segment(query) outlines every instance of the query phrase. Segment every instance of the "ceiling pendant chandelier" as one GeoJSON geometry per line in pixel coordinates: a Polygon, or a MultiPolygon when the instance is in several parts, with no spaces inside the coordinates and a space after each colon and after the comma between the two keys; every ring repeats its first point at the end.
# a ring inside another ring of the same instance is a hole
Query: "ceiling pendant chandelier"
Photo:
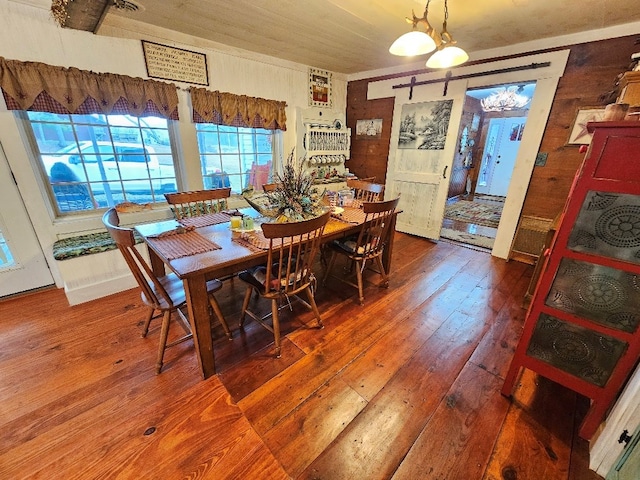
{"type": "Polygon", "coordinates": [[[430,68],[448,68],[459,65],[467,61],[470,56],[461,48],[456,46],[456,42],[447,30],[448,12],[448,5],[447,0],[444,1],[444,19],[442,33],[435,31],[428,21],[428,8],[431,0],[427,0],[423,16],[418,18],[412,10],[412,19],[406,18],[407,22],[412,24],[413,30],[400,37],[393,43],[389,50],[393,55],[408,56],[422,55],[437,50],[427,61],[426,66],[430,68]],[[424,24],[425,33],[417,29],[418,24],[424,24]]]}
{"type": "Polygon", "coordinates": [[[413,26],[412,31],[404,34],[394,41],[389,50],[390,53],[400,56],[413,56],[426,54],[436,50],[436,43],[433,37],[434,30],[429,23],[427,17],[430,0],[428,0],[422,17],[418,19],[412,9],[412,19],[406,17],[406,21],[413,26]],[[424,23],[426,32],[418,31],[417,27],[419,23],[424,23]]]}
{"type": "Polygon", "coordinates": [[[507,88],[503,88],[493,93],[487,97],[481,100],[481,104],[483,111],[487,112],[494,111],[500,111],[517,110],[522,109],[530,102],[530,98],[520,93],[523,87],[512,86],[507,88]]]}

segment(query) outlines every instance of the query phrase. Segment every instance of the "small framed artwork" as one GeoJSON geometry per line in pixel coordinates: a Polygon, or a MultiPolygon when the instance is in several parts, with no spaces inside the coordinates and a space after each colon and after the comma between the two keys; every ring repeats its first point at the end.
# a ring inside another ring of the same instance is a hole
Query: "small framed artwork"
{"type": "Polygon", "coordinates": [[[604,107],[582,107],[578,109],[572,126],[567,144],[572,145],[588,145],[591,141],[592,135],[587,130],[587,124],[590,122],[597,122],[603,120],[605,109],[604,107]]]}
{"type": "Polygon", "coordinates": [[[362,119],[356,121],[356,137],[359,139],[377,139],[381,138],[383,119],[362,119]]]}
{"type": "Polygon", "coordinates": [[[309,68],[309,106],[332,107],[332,73],[330,72],[313,68],[309,68]]]}

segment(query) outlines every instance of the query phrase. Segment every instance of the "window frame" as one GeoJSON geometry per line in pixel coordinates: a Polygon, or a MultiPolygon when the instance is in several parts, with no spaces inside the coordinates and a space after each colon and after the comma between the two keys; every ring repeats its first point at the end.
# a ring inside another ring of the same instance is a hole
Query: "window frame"
{"type": "Polygon", "coordinates": [[[247,188],[246,178],[250,173],[243,157],[252,155],[255,165],[268,165],[268,163],[259,163],[259,157],[268,154],[257,149],[246,151],[241,140],[241,136],[252,136],[252,147],[258,144],[257,136],[270,137],[271,150],[270,157],[271,166],[268,173],[268,179],[272,179],[274,175],[278,170],[281,163],[283,138],[283,131],[268,129],[210,123],[199,122],[194,123],[198,153],[199,170],[202,183],[205,189],[232,186],[232,195],[241,195],[243,190],[247,188]],[[216,158],[220,169],[221,182],[214,182],[215,173],[208,174],[204,171],[209,165],[204,164],[203,158],[216,158]],[[201,151],[201,134],[208,134],[215,135],[217,139],[216,151],[201,151]],[[220,139],[227,135],[237,135],[234,151],[224,152],[225,144],[221,143],[220,139]],[[238,169],[232,173],[224,171],[225,159],[234,158],[237,162],[238,169]],[[240,179],[240,190],[235,188],[232,180],[228,177],[235,177],[240,179]],[[220,131],[221,129],[234,131],[220,131]]]}
{"type": "MultiPolygon", "coordinates": [[[[60,221],[77,219],[81,217],[100,217],[110,206],[100,206],[89,209],[82,210],[62,211],[59,207],[55,194],[53,186],[50,181],[42,156],[50,153],[41,153],[31,120],[27,111],[14,110],[13,113],[23,138],[36,179],[39,184],[44,203],[53,221],[60,221]]],[[[179,121],[161,117],[157,117],[167,122],[167,132],[169,139],[168,152],[159,154],[166,158],[171,156],[175,180],[175,188],[177,192],[184,189],[184,164],[182,156],[179,151],[178,131],[179,121]]],[[[167,205],[162,192],[154,190],[156,202],[150,202],[152,207],[167,205]]],[[[122,142],[114,140],[110,134],[109,140],[112,144],[114,155],[118,158],[121,153],[118,148],[122,142]]],[[[81,150],[83,140],[79,140],[74,129],[74,137],[76,150],[81,150]]],[[[108,129],[122,127],[108,122],[99,126],[108,129]]],[[[127,182],[127,177],[123,178],[118,171],[120,177],[118,182],[127,182]]],[[[140,132],[145,128],[138,124],[135,128],[140,132]]],[[[74,122],[62,122],[63,125],[73,125],[74,122]]],[[[82,114],[64,114],[65,116],[86,115],[82,114]]],[[[149,177],[149,182],[153,181],[157,177],[149,177]]],[[[139,145],[145,149],[144,141],[139,145]]],[[[74,149],[71,142],[69,149],[74,149]]],[[[82,185],[90,185],[88,181],[82,185]]],[[[84,126],[84,122],[78,122],[84,126]]],[[[74,155],[80,155],[79,151],[74,155]]],[[[132,201],[127,199],[122,201],[132,201]]]]}

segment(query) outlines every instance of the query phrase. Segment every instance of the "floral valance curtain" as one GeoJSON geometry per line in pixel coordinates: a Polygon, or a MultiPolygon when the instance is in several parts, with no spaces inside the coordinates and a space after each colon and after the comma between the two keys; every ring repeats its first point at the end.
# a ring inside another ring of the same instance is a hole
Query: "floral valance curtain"
{"type": "Polygon", "coordinates": [[[167,83],[107,73],[96,73],[75,68],[68,68],[53,66],[37,62],[24,62],[0,58],[0,87],[9,110],[22,110],[41,111],[62,114],[88,114],[92,113],[113,114],[128,114],[136,116],[158,115],[170,119],[178,120],[178,98],[175,85],[167,83]]]}
{"type": "Polygon", "coordinates": [[[286,102],[251,97],[216,91],[211,91],[201,88],[190,87],[193,112],[193,122],[198,123],[211,123],[225,125],[268,129],[272,130],[286,130],[286,115],[285,110],[286,102]]]}

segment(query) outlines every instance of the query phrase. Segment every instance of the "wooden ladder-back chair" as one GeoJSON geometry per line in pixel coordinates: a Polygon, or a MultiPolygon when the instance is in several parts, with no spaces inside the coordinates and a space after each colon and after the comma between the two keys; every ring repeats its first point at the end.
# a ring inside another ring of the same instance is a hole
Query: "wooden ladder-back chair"
{"type": "MultiPolygon", "coordinates": [[[[165,349],[182,342],[192,337],[188,320],[181,309],[186,303],[185,293],[182,281],[173,273],[161,276],[156,276],[140,252],[135,247],[133,229],[120,227],[118,214],[115,208],[111,208],[103,216],[102,221],[124,258],[138,284],[141,291],[141,299],[150,309],[143,328],[142,336],[146,337],[150,323],[154,316],[155,311],[160,311],[163,315],[156,365],[156,373],[160,373],[162,368],[165,349]],[[171,316],[173,312],[177,312],[181,324],[187,333],[179,339],[167,344],[171,316]]],[[[226,334],[231,339],[231,333],[213,293],[222,288],[222,283],[218,279],[206,282],[210,305],[221,323],[226,334]]]]}
{"type": "Polygon", "coordinates": [[[242,327],[247,314],[274,334],[275,355],[278,359],[281,353],[279,315],[279,303],[284,300],[288,303],[294,297],[313,311],[319,328],[323,327],[322,320],[315,302],[313,288],[315,281],[312,269],[319,247],[324,228],[329,219],[331,212],[329,211],[318,217],[300,222],[282,223],[266,223],[261,225],[265,238],[269,240],[268,260],[266,264],[240,273],[239,278],[248,284],[240,318],[240,327],[242,327]],[[253,290],[262,297],[271,301],[271,313],[261,317],[248,309],[253,290]],[[297,295],[303,292],[307,295],[307,302],[297,295]],[[272,326],[268,325],[265,321],[270,315],[272,319],[272,326]]]}
{"type": "Polygon", "coordinates": [[[373,202],[382,201],[384,192],[384,185],[380,184],[372,183],[360,180],[355,180],[347,179],[347,187],[353,189],[354,193],[354,200],[358,200],[362,202],[373,202]]]}
{"type": "Polygon", "coordinates": [[[170,193],[165,193],[164,195],[172,210],[176,219],[180,219],[194,217],[219,212],[228,208],[227,201],[231,193],[231,188],[217,188],[215,189],[170,193]]]}
{"type": "Polygon", "coordinates": [[[382,257],[387,240],[394,232],[390,232],[392,218],[400,198],[391,200],[382,202],[363,202],[363,209],[366,216],[362,228],[357,236],[352,236],[332,241],[327,245],[332,254],[327,265],[323,279],[323,285],[329,276],[334,265],[337,255],[341,254],[347,257],[355,264],[357,283],[352,282],[342,277],[334,277],[358,289],[360,305],[364,304],[363,283],[363,272],[369,259],[375,261],[379,273],[382,277],[382,286],[388,287],[388,276],[382,261],[382,257]]]}

